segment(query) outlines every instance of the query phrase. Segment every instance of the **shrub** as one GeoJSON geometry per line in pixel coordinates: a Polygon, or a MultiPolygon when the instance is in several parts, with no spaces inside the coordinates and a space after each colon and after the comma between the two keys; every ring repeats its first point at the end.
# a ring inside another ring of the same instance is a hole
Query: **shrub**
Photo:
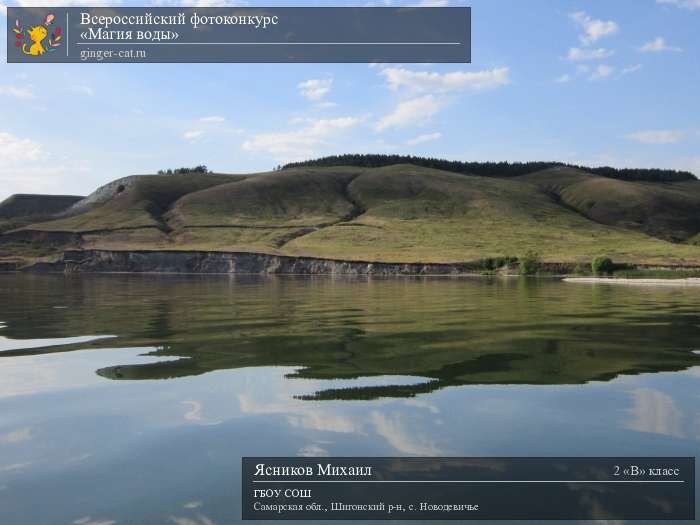
{"type": "Polygon", "coordinates": [[[159,170],[156,172],[160,175],[169,175],[188,174],[193,173],[206,174],[211,172],[205,165],[199,165],[194,167],[183,167],[175,169],[159,170]]]}
{"type": "Polygon", "coordinates": [[[537,252],[529,250],[523,256],[519,258],[519,269],[521,275],[532,275],[536,274],[539,268],[540,264],[540,258],[537,252]]]}
{"type": "Polygon", "coordinates": [[[503,268],[507,268],[513,264],[517,263],[518,259],[516,257],[508,256],[502,256],[500,257],[486,258],[479,261],[480,269],[484,271],[491,272],[499,270],[503,268]]]}
{"type": "Polygon", "coordinates": [[[588,269],[585,265],[581,263],[577,263],[574,269],[574,274],[579,275],[585,275],[589,273],[588,269]]]}
{"type": "Polygon", "coordinates": [[[593,273],[597,275],[605,274],[609,274],[613,272],[615,268],[615,265],[611,258],[604,256],[599,256],[592,260],[591,267],[593,273]]]}

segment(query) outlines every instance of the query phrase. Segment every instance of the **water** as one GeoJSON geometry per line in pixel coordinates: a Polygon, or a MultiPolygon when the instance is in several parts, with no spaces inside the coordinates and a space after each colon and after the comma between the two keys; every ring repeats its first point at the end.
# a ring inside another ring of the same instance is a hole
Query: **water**
{"type": "Polygon", "coordinates": [[[240,520],[240,456],[531,456],[697,455],[700,432],[700,287],[656,288],[568,284],[553,280],[465,278],[350,279],[277,277],[67,276],[1,275],[0,280],[0,522],[4,525],[90,525],[131,524],[222,525],[240,520]]]}

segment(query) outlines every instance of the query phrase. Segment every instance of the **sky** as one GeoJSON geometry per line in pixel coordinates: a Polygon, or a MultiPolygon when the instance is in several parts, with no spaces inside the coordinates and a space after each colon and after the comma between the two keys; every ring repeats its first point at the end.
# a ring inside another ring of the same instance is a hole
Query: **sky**
{"type": "MultiPolygon", "coordinates": [[[[700,175],[700,60],[700,0],[511,0],[356,2],[297,2],[293,5],[468,5],[472,7],[472,64],[99,64],[6,64],[6,5],[147,5],[147,1],[53,0],[0,2],[0,201],[13,193],[47,193],[84,195],[115,178],[202,163],[222,174],[267,171],[285,162],[341,153],[384,153],[420,155],[467,161],[556,161],[595,166],[680,168],[700,175]]],[[[191,0],[156,0],[153,5],[287,5],[291,2],[238,2],[191,0]]]]}

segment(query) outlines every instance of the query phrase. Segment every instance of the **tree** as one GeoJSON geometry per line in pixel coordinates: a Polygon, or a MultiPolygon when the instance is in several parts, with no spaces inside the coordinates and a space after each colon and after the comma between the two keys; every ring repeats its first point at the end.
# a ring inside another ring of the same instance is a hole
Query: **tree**
{"type": "Polygon", "coordinates": [[[159,175],[163,175],[184,174],[195,173],[206,174],[210,172],[206,165],[199,165],[192,168],[184,167],[178,168],[174,170],[172,169],[162,170],[162,169],[157,172],[159,175]]]}
{"type": "Polygon", "coordinates": [[[600,256],[593,259],[591,266],[592,272],[597,275],[607,274],[611,274],[615,269],[615,265],[611,258],[604,256],[600,256]]]}
{"type": "Polygon", "coordinates": [[[536,274],[539,268],[540,264],[540,258],[538,253],[532,250],[528,250],[523,256],[519,258],[519,269],[521,275],[532,275],[536,274]]]}
{"type": "Polygon", "coordinates": [[[591,168],[567,164],[559,162],[475,162],[453,161],[444,159],[420,157],[407,155],[369,154],[347,154],[330,156],[317,159],[285,164],[282,169],[301,167],[317,167],[354,166],[370,168],[380,167],[398,164],[410,164],[468,175],[495,177],[513,177],[557,167],[565,167],[574,168],[601,176],[610,178],[633,181],[660,182],[677,182],[697,179],[694,175],[684,171],[653,169],[618,169],[610,167],[591,168]]]}

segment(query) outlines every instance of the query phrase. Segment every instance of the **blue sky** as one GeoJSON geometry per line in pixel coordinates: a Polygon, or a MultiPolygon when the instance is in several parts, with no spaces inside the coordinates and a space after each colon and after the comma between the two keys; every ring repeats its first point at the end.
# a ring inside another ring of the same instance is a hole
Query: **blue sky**
{"type": "MultiPolygon", "coordinates": [[[[476,0],[449,4],[473,6],[472,63],[442,65],[292,64],[220,65],[116,64],[36,65],[6,64],[5,5],[141,5],[145,3],[64,0],[0,2],[2,30],[0,68],[0,200],[17,192],[86,194],[114,178],[166,168],[204,164],[219,172],[243,173],[267,170],[286,161],[337,153],[380,152],[435,156],[463,160],[555,160],[581,164],[687,169],[700,176],[700,60],[700,0],[529,0],[476,0]]],[[[407,2],[301,2],[297,5],[447,5],[446,1],[407,2]]],[[[159,1],[163,5],[206,5],[205,1],[159,1]]],[[[246,2],[246,5],[291,5],[279,2],[246,2]]],[[[212,5],[242,4],[215,0],[212,5]]]]}

